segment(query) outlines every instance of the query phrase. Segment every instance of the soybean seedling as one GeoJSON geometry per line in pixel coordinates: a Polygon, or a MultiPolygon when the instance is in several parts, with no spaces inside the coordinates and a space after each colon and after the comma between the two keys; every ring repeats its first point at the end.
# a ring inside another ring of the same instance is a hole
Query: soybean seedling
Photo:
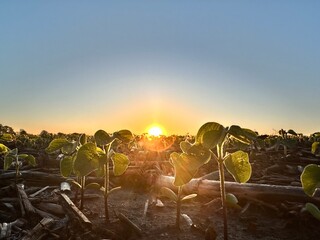
{"type": "Polygon", "coordinates": [[[233,124],[231,127],[224,127],[218,123],[214,122],[208,122],[201,126],[197,133],[195,141],[211,151],[214,159],[218,162],[220,182],[220,189],[223,212],[224,230],[224,239],[228,240],[227,215],[227,199],[233,200],[229,203],[234,205],[237,201],[234,195],[227,194],[225,188],[225,179],[224,166],[237,182],[244,183],[250,179],[252,170],[248,154],[241,150],[231,153],[225,151],[227,144],[231,141],[236,141],[248,146],[257,138],[256,133],[251,130],[242,128],[233,124]]]}
{"type": "Polygon", "coordinates": [[[165,187],[161,187],[161,193],[165,196],[176,202],[177,209],[176,214],[176,227],[180,230],[180,223],[181,203],[185,201],[193,198],[197,196],[197,194],[192,194],[185,196],[182,195],[183,191],[183,186],[189,182],[194,176],[200,167],[211,159],[211,152],[200,144],[191,144],[186,141],[182,141],[184,142],[180,142],[180,147],[183,152],[180,154],[175,152],[171,153],[170,158],[171,163],[174,167],[175,174],[173,183],[178,189],[177,194],[169,188],[165,187]]]}

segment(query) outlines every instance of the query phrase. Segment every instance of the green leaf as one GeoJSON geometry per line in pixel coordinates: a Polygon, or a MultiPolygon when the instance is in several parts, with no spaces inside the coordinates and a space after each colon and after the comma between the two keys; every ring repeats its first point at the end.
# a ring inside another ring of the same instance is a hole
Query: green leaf
{"type": "Polygon", "coordinates": [[[86,189],[94,189],[99,190],[101,186],[97,183],[90,183],[86,185],[85,188],[86,189]]]}
{"type": "Polygon", "coordinates": [[[75,172],[78,176],[82,177],[87,175],[98,168],[99,166],[99,157],[97,153],[96,146],[94,143],[86,143],[80,147],[77,153],[74,163],[74,168],[75,172]]]}
{"type": "Polygon", "coordinates": [[[46,152],[49,153],[49,154],[54,152],[60,149],[69,144],[71,143],[66,139],[55,139],[51,141],[49,145],[46,149],[46,152]]]}
{"type": "Polygon", "coordinates": [[[18,157],[20,159],[26,159],[28,156],[28,154],[19,154],[18,157]]]}
{"type": "Polygon", "coordinates": [[[6,155],[4,159],[4,170],[8,170],[12,164],[12,162],[16,160],[14,156],[12,155],[6,155]]]}
{"type": "Polygon", "coordinates": [[[72,156],[65,156],[60,162],[60,172],[63,177],[66,177],[70,176],[73,170],[73,166],[74,160],[72,156]]]}
{"type": "Polygon", "coordinates": [[[290,129],[286,132],[292,135],[297,136],[297,134],[294,130],[290,129]]]}
{"type": "Polygon", "coordinates": [[[257,138],[257,137],[256,133],[249,129],[242,128],[236,125],[232,125],[229,129],[228,132],[233,138],[239,141],[248,145],[252,143],[251,142],[257,138]]]}
{"type": "Polygon", "coordinates": [[[178,198],[178,196],[170,189],[166,187],[161,187],[160,191],[163,196],[167,197],[172,200],[176,202],[177,202],[178,198]]]}
{"type": "Polygon", "coordinates": [[[61,149],[62,153],[65,154],[69,155],[75,152],[78,144],[76,141],[71,141],[73,142],[69,142],[69,143],[64,145],[61,149]]]}
{"type": "Polygon", "coordinates": [[[313,196],[317,187],[320,187],[320,165],[312,164],[308,164],[304,169],[300,177],[301,183],[302,183],[302,187],[305,193],[310,196],[313,196]]]}
{"type": "Polygon", "coordinates": [[[226,196],[226,202],[229,207],[238,208],[236,209],[241,209],[241,208],[238,204],[238,200],[235,195],[231,193],[227,193],[226,196]]]}
{"type": "Polygon", "coordinates": [[[111,158],[113,162],[113,167],[114,175],[117,176],[122,175],[126,170],[127,169],[130,162],[128,158],[125,154],[119,153],[114,153],[111,158]]]}
{"type": "Polygon", "coordinates": [[[0,136],[0,140],[7,142],[10,142],[14,140],[14,135],[7,133],[5,133],[0,136]]]}
{"type": "Polygon", "coordinates": [[[96,175],[99,177],[103,177],[105,174],[104,164],[108,161],[108,158],[106,153],[99,153],[99,152],[98,150],[99,160],[98,158],[99,165],[98,170],[97,168],[96,175]]]}
{"type": "Polygon", "coordinates": [[[311,203],[306,203],[305,207],[307,211],[311,214],[312,214],[312,216],[319,220],[320,220],[320,212],[319,208],[315,205],[311,203]]]}
{"type": "Polygon", "coordinates": [[[32,166],[36,166],[36,161],[34,157],[34,156],[26,154],[19,154],[18,157],[18,159],[21,159],[27,161],[28,164],[32,166]]]}
{"type": "Polygon", "coordinates": [[[192,144],[187,141],[181,141],[180,143],[180,147],[183,152],[187,153],[190,148],[191,148],[192,144]]]}
{"type": "Polygon", "coordinates": [[[98,130],[94,135],[94,137],[95,141],[98,146],[103,146],[109,143],[113,140],[112,137],[110,137],[108,133],[103,130],[98,130]]]}
{"type": "Polygon", "coordinates": [[[130,132],[132,131],[126,130],[121,130],[119,131],[118,131],[114,133],[113,132],[113,136],[117,138],[123,142],[126,143],[128,143],[133,140],[134,137],[132,133],[130,132]]]}
{"type": "Polygon", "coordinates": [[[187,153],[189,155],[191,155],[195,157],[196,159],[197,165],[198,163],[198,168],[205,164],[209,162],[211,158],[211,153],[209,149],[204,147],[203,146],[199,144],[195,144],[190,147],[187,153]]]}
{"type": "Polygon", "coordinates": [[[198,195],[196,194],[190,194],[186,196],[184,196],[181,200],[181,202],[184,201],[194,198],[198,195]]]}
{"type": "Polygon", "coordinates": [[[312,143],[312,145],[311,150],[312,154],[316,154],[317,151],[320,145],[320,142],[316,142],[312,143]]]}
{"type": "Polygon", "coordinates": [[[8,152],[10,149],[6,146],[5,145],[0,143],[0,154],[4,154],[8,152]]]}
{"type": "Polygon", "coordinates": [[[28,155],[26,159],[25,160],[27,161],[28,165],[35,167],[37,164],[36,165],[36,160],[34,156],[32,155],[28,155]]]}
{"type": "Polygon", "coordinates": [[[225,166],[229,173],[233,176],[236,181],[240,183],[244,183],[248,181],[250,179],[252,170],[251,165],[249,161],[249,157],[248,154],[240,150],[239,151],[229,154],[224,161],[225,166]]]}
{"type": "Polygon", "coordinates": [[[87,138],[86,134],[81,134],[79,138],[79,141],[81,145],[85,145],[83,144],[87,143],[87,138]]]}
{"type": "Polygon", "coordinates": [[[226,131],[224,127],[218,123],[214,122],[208,122],[201,126],[196,136],[196,143],[200,143],[201,144],[205,147],[209,149],[213,148],[218,144],[222,142],[225,136],[225,131],[226,131]]]}
{"type": "Polygon", "coordinates": [[[174,167],[175,173],[174,185],[177,186],[181,186],[187,183],[191,180],[198,170],[206,161],[206,157],[202,156],[198,156],[184,153],[180,154],[174,152],[170,154],[170,160],[171,162],[174,167]]]}

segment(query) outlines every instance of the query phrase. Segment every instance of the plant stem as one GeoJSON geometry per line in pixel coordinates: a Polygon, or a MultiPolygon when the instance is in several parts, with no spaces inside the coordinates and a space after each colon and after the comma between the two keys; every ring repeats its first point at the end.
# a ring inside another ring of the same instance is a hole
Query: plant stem
{"type": "Polygon", "coordinates": [[[179,230],[180,228],[180,222],[181,206],[181,198],[182,190],[182,186],[180,186],[178,187],[177,204],[177,209],[176,222],[176,226],[179,230]]]}
{"type": "Polygon", "coordinates": [[[109,181],[109,175],[108,177],[109,173],[107,172],[109,172],[108,168],[109,168],[108,160],[107,159],[107,163],[104,165],[106,174],[104,183],[105,190],[104,195],[105,212],[105,219],[106,223],[109,223],[109,219],[108,202],[108,195],[109,183],[108,179],[109,181]]]}
{"type": "MultiPolygon", "coordinates": [[[[105,164],[104,165],[105,176],[104,181],[104,186],[105,190],[104,194],[105,212],[105,219],[106,223],[108,223],[110,222],[109,217],[108,205],[108,201],[109,185],[110,185],[109,180],[109,156],[108,158],[107,156],[107,160],[105,164]]],[[[107,155],[108,156],[110,150],[111,144],[110,142],[108,148],[108,149],[106,153],[107,155]]],[[[103,149],[104,151],[104,146],[103,149]]]]}
{"type": "Polygon", "coordinates": [[[84,209],[83,208],[84,202],[84,197],[85,183],[85,176],[81,177],[81,199],[80,210],[84,209]]]}
{"type": "Polygon", "coordinates": [[[226,201],[225,180],[224,172],[223,159],[223,145],[221,146],[217,146],[218,156],[219,175],[220,177],[220,189],[222,205],[223,213],[224,231],[224,240],[228,240],[228,233],[227,218],[227,214],[226,201]]]}
{"type": "Polygon", "coordinates": [[[15,176],[15,184],[17,185],[19,173],[19,166],[18,155],[16,155],[16,161],[15,176]]]}

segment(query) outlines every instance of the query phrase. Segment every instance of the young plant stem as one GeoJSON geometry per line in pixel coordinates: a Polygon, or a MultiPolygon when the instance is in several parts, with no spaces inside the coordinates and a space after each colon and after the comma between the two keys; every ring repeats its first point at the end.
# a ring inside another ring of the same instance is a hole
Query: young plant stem
{"type": "Polygon", "coordinates": [[[227,216],[226,199],[225,182],[224,169],[223,160],[224,156],[223,149],[223,144],[219,146],[217,146],[218,160],[219,171],[220,181],[220,189],[222,205],[223,213],[224,231],[224,240],[228,240],[228,235],[227,216]]]}
{"type": "Polygon", "coordinates": [[[81,197],[80,210],[83,210],[84,201],[84,197],[85,183],[85,176],[84,176],[82,177],[81,178],[81,197]]]}
{"type": "MultiPolygon", "coordinates": [[[[110,176],[109,169],[109,156],[108,158],[107,156],[107,160],[105,164],[104,165],[105,176],[104,181],[104,186],[105,190],[104,194],[105,212],[105,219],[106,223],[108,223],[110,222],[109,217],[108,205],[108,201],[109,185],[110,185],[109,180],[109,174],[110,176]]],[[[106,153],[107,155],[108,157],[110,149],[111,145],[111,144],[110,142],[106,153]]],[[[103,149],[105,152],[104,146],[103,149]]]]}
{"type": "Polygon", "coordinates": [[[15,184],[17,185],[19,174],[19,166],[18,155],[16,155],[16,159],[14,160],[16,160],[15,175],[15,184]]]}
{"type": "Polygon", "coordinates": [[[180,223],[181,207],[181,200],[182,190],[182,186],[179,186],[178,188],[177,203],[176,202],[177,206],[177,210],[176,221],[176,225],[177,229],[180,229],[180,223]]]}

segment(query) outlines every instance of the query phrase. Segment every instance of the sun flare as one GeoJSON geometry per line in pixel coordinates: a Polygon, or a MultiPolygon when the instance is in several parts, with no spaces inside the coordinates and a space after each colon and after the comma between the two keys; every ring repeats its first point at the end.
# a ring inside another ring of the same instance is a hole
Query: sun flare
{"type": "Polygon", "coordinates": [[[160,136],[164,134],[164,133],[163,129],[159,126],[153,126],[148,129],[148,134],[151,136],[159,137],[160,136]]]}

